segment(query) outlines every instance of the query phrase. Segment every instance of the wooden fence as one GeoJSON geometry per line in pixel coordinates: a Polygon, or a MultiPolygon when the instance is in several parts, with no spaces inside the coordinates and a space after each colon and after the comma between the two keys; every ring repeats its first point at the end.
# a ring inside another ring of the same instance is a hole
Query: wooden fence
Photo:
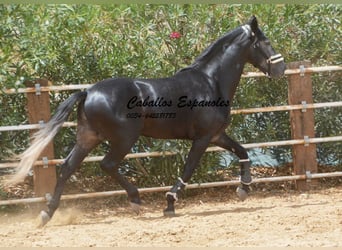
{"type": "MultiPolygon", "coordinates": [[[[321,72],[342,71],[342,66],[311,67],[309,61],[288,63],[288,68],[285,73],[288,77],[289,88],[288,89],[288,98],[289,105],[269,107],[232,110],[232,114],[247,114],[261,112],[290,111],[291,140],[244,144],[243,147],[250,148],[292,145],[293,153],[294,175],[290,176],[254,179],[252,183],[263,182],[286,181],[292,180],[296,182],[296,185],[299,190],[306,190],[312,185],[307,185],[308,180],[312,184],[317,178],[342,176],[342,172],[337,172],[321,174],[317,174],[317,167],[316,144],[326,142],[342,141],[342,135],[320,138],[314,138],[314,120],[313,109],[331,107],[342,107],[342,101],[329,102],[323,103],[313,103],[312,92],[312,85],[311,74],[321,72]]],[[[80,89],[84,89],[92,86],[92,84],[60,86],[53,86],[46,80],[37,80],[36,84],[28,83],[27,88],[15,90],[10,88],[2,92],[6,94],[26,93],[28,101],[28,115],[30,124],[26,125],[8,126],[4,126],[0,127],[0,131],[27,130],[37,130],[50,118],[50,108],[49,91],[59,91],[80,89]]],[[[36,202],[44,201],[46,193],[53,193],[54,188],[56,181],[56,176],[55,165],[63,162],[63,159],[54,159],[53,150],[53,145],[50,145],[42,154],[39,161],[35,162],[34,173],[34,191],[36,195],[41,197],[33,198],[0,201],[0,205],[36,202]]],[[[62,199],[69,199],[100,197],[124,194],[123,190],[70,195],[62,195],[62,199]]],[[[125,158],[154,157],[173,155],[177,153],[173,152],[144,152],[140,153],[128,154],[125,158]]],[[[195,188],[234,185],[239,185],[239,180],[234,181],[195,184],[191,184],[186,188],[195,188]]],[[[140,192],[154,192],[167,190],[171,187],[140,188],[140,192]]],[[[4,163],[0,163],[0,168],[9,168],[16,167],[17,162],[8,162],[4,163]]],[[[103,156],[94,156],[85,158],[85,162],[96,161],[102,160],[103,156]]],[[[246,73],[243,77],[263,77],[264,73],[246,73]]],[[[209,147],[206,152],[221,151],[225,150],[219,147],[209,147]]],[[[77,126],[75,122],[67,122],[62,126],[67,127],[77,126]]]]}

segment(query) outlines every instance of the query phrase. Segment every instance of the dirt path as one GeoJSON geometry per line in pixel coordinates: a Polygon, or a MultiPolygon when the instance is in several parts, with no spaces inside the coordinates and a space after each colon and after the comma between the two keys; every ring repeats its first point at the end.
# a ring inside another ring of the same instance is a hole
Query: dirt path
{"type": "Polygon", "coordinates": [[[181,201],[177,210],[178,216],[171,218],[164,218],[161,213],[164,203],[146,206],[143,213],[138,216],[134,215],[125,207],[86,212],[79,209],[67,208],[58,210],[52,221],[44,229],[36,229],[33,214],[10,215],[0,214],[0,238],[1,246],[62,246],[66,247],[77,246],[141,246],[249,246],[342,246],[342,187],[315,191],[309,194],[290,193],[280,193],[271,195],[253,194],[246,202],[239,202],[235,199],[227,197],[220,200],[214,199],[193,199],[181,201]]]}

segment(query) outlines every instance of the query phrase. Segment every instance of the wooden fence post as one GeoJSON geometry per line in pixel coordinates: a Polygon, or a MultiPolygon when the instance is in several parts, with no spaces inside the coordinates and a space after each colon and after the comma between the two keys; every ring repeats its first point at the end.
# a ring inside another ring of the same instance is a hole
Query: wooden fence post
{"type": "MultiPolygon", "coordinates": [[[[288,99],[290,105],[300,104],[304,105],[302,110],[294,110],[290,111],[290,122],[292,139],[303,139],[316,137],[314,127],[315,123],[314,118],[314,109],[305,109],[305,104],[313,103],[311,73],[304,73],[304,68],[311,67],[311,63],[308,61],[304,61],[300,62],[292,62],[287,65],[289,69],[302,69],[303,73],[290,75],[288,85],[288,99]]],[[[294,172],[296,175],[301,174],[307,174],[309,178],[311,173],[317,173],[317,159],[316,144],[306,144],[302,145],[293,145],[292,149],[293,151],[293,158],[294,172]]],[[[312,186],[317,185],[317,180],[307,181],[303,180],[298,180],[296,184],[297,189],[303,191],[308,190],[312,186]],[[310,181],[310,185],[308,185],[308,181],[310,181]]]]}
{"type": "MultiPolygon", "coordinates": [[[[27,108],[29,123],[34,124],[41,123],[45,123],[49,120],[50,116],[50,103],[49,92],[40,92],[40,86],[48,86],[52,83],[44,79],[37,79],[33,82],[27,82],[25,83],[27,87],[36,87],[36,93],[27,93],[27,108]]],[[[34,176],[34,191],[36,196],[44,196],[48,193],[53,194],[56,181],[56,171],[55,166],[46,164],[43,166],[36,166],[33,168],[34,176]]],[[[54,159],[54,150],[53,143],[50,143],[45,149],[39,157],[43,160],[54,159]]],[[[32,134],[37,131],[32,131],[31,136],[32,134]]]]}

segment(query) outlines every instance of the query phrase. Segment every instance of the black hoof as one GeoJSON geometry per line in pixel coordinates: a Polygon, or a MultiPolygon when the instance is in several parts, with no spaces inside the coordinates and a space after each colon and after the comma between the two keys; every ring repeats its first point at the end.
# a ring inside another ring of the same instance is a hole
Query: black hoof
{"type": "Polygon", "coordinates": [[[246,191],[242,188],[240,186],[238,187],[237,187],[236,191],[237,195],[241,201],[243,201],[247,199],[248,195],[247,191],[246,191]]]}
{"type": "Polygon", "coordinates": [[[167,217],[172,217],[176,216],[175,211],[173,210],[169,210],[165,209],[163,212],[164,216],[167,217]]]}

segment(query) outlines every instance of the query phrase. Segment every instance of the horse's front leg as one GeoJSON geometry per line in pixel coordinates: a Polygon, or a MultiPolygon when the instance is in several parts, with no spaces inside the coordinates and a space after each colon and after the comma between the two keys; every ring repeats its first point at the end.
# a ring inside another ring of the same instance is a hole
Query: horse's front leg
{"type": "Polygon", "coordinates": [[[179,177],[177,181],[170,191],[166,193],[167,207],[164,211],[164,215],[171,216],[175,215],[174,202],[178,200],[178,195],[179,191],[185,187],[187,183],[190,179],[194,171],[198,165],[201,157],[204,153],[210,142],[210,138],[207,137],[196,140],[194,140],[186,161],[182,177],[179,177]]]}
{"type": "Polygon", "coordinates": [[[247,198],[249,190],[249,186],[252,182],[252,179],[250,171],[250,167],[251,165],[246,149],[240,145],[240,144],[233,140],[224,133],[222,133],[211,142],[218,146],[230,151],[237,155],[240,159],[239,161],[240,163],[240,178],[241,186],[237,188],[237,193],[238,197],[242,200],[244,200],[247,198]]]}

